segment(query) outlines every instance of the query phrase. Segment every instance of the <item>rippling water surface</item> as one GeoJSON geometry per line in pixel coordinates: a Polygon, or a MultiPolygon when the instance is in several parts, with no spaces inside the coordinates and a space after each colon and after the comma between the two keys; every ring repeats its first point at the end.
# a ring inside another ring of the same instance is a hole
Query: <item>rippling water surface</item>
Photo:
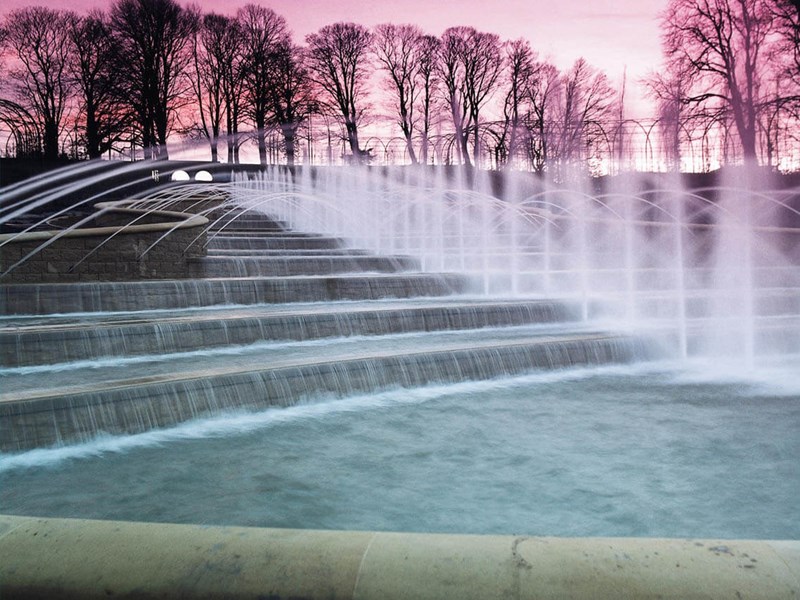
{"type": "Polygon", "coordinates": [[[245,415],[229,415],[142,435],[108,438],[66,448],[0,455],[0,512],[13,514],[280,527],[583,536],[643,536],[799,539],[800,531],[800,376],[790,367],[779,365],[749,373],[741,369],[723,371],[697,362],[687,367],[664,364],[565,370],[503,380],[379,393],[245,415]]]}

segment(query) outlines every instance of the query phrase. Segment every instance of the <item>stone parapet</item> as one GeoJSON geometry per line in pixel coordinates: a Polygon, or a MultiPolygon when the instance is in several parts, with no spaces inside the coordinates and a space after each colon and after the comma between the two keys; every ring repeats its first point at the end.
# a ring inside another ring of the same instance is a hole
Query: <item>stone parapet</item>
{"type": "Polygon", "coordinates": [[[53,598],[260,598],[419,600],[510,598],[515,599],[673,599],[678,600],[743,598],[769,600],[794,599],[800,595],[800,541],[703,540],[606,538],[552,538],[544,537],[270,529],[0,516],[0,594],[4,599],[53,598]]]}
{"type": "Polygon", "coordinates": [[[191,261],[206,254],[205,247],[207,219],[201,216],[169,211],[150,211],[142,219],[143,210],[104,207],[103,218],[107,226],[58,231],[46,231],[0,235],[0,283],[27,283],[125,281],[149,279],[171,279],[191,276],[191,261]]]}

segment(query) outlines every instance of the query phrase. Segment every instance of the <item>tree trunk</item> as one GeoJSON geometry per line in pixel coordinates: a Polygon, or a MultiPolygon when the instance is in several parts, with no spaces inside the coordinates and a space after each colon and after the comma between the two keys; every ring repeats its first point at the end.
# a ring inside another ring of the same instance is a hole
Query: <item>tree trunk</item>
{"type": "Polygon", "coordinates": [[[412,164],[417,165],[419,161],[418,160],[414,149],[413,144],[411,133],[404,133],[408,153],[412,164]]]}
{"type": "Polygon", "coordinates": [[[357,124],[353,121],[348,119],[346,122],[346,130],[349,144],[354,161],[358,164],[362,164],[364,161],[364,153],[361,151],[358,138],[357,124]]]}
{"type": "Polygon", "coordinates": [[[101,157],[101,152],[100,147],[101,141],[95,116],[95,112],[93,108],[87,105],[86,124],[86,148],[89,159],[96,159],[101,157]]]}
{"type": "Polygon", "coordinates": [[[45,123],[43,145],[44,157],[47,159],[54,159],[58,158],[59,151],[58,140],[58,129],[55,123],[45,123]]]}
{"type": "Polygon", "coordinates": [[[218,137],[216,134],[212,134],[212,136],[210,139],[211,161],[215,163],[219,162],[218,149],[218,137]]]}
{"type": "Polygon", "coordinates": [[[281,128],[283,133],[286,157],[288,166],[295,166],[295,150],[296,130],[297,128],[295,124],[284,124],[281,128]]]}

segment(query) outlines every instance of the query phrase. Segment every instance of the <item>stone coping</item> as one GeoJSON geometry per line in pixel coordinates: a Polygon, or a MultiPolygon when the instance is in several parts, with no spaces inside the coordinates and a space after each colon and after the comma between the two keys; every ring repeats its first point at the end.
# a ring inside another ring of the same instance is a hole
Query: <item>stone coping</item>
{"type": "Polygon", "coordinates": [[[113,213],[132,214],[138,215],[147,214],[162,217],[169,220],[162,223],[84,228],[78,228],[71,230],[58,230],[21,233],[0,234],[0,244],[46,240],[58,237],[90,237],[101,236],[106,237],[116,233],[131,234],[166,232],[178,229],[184,229],[202,226],[209,223],[208,218],[195,214],[164,210],[146,210],[125,207],[126,205],[135,202],[141,203],[141,200],[123,200],[125,201],[104,202],[93,205],[98,209],[113,213]]]}
{"type": "Polygon", "coordinates": [[[4,598],[223,598],[409,600],[510,598],[515,599],[660,599],[690,600],[726,598],[795,599],[800,595],[800,541],[636,538],[561,538],[520,535],[478,535],[356,531],[330,531],[42,518],[0,515],[0,595],[4,598]]]}

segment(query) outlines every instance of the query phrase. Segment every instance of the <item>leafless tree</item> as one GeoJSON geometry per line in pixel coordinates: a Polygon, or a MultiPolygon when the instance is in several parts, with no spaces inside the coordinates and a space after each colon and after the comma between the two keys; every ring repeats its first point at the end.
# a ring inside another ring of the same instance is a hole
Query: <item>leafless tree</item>
{"type": "Polygon", "coordinates": [[[306,37],[309,67],[313,79],[322,91],[330,106],[336,108],[343,119],[348,142],[353,158],[357,162],[363,162],[367,157],[368,152],[359,148],[358,127],[363,115],[365,100],[367,96],[365,84],[369,75],[369,68],[372,37],[369,31],[362,26],[354,23],[336,23],[322,28],[317,32],[306,37]]]}
{"type": "Polygon", "coordinates": [[[374,33],[374,48],[379,63],[388,76],[390,93],[395,105],[396,112],[399,118],[399,125],[404,137],[408,154],[413,164],[417,164],[418,160],[413,142],[413,135],[416,124],[415,114],[421,81],[419,75],[421,62],[420,52],[426,49],[422,47],[423,33],[419,27],[412,25],[381,24],[376,27],[374,33]]]}
{"type": "Polygon", "coordinates": [[[317,102],[308,70],[305,65],[305,57],[302,50],[287,41],[278,48],[276,53],[270,90],[272,108],[270,118],[270,122],[279,128],[282,134],[287,162],[290,166],[295,164],[295,152],[298,130],[316,108],[317,102]]]}
{"type": "Polygon", "coordinates": [[[561,164],[568,167],[579,165],[590,157],[588,153],[597,146],[604,134],[604,128],[614,115],[615,91],[611,86],[605,73],[593,67],[584,59],[580,57],[569,70],[562,75],[560,101],[557,108],[557,118],[558,136],[557,140],[558,158],[561,164]]]}
{"type": "Polygon", "coordinates": [[[562,84],[561,76],[557,68],[547,61],[537,61],[534,66],[534,74],[530,79],[527,94],[530,100],[531,110],[526,116],[527,131],[529,135],[527,149],[530,162],[535,171],[540,172],[546,170],[550,157],[550,145],[555,140],[556,120],[555,111],[562,84]]]}
{"type": "Polygon", "coordinates": [[[245,72],[246,65],[242,48],[242,41],[243,37],[239,21],[234,18],[226,18],[215,23],[219,30],[215,35],[217,47],[215,63],[220,71],[220,81],[223,100],[227,139],[227,163],[239,163],[241,142],[239,131],[240,121],[242,117],[244,100],[245,72]]]}
{"type": "Polygon", "coordinates": [[[442,36],[441,57],[441,75],[453,119],[456,137],[464,164],[471,165],[468,148],[467,139],[469,134],[473,134],[473,153],[476,164],[480,157],[480,111],[496,88],[503,63],[499,38],[496,34],[480,32],[470,27],[454,27],[446,30],[442,36]]]}
{"type": "Polygon", "coordinates": [[[196,9],[183,9],[175,0],[116,0],[111,9],[111,24],[115,37],[115,46],[118,66],[116,75],[123,85],[133,107],[141,136],[146,158],[162,159],[168,157],[166,144],[174,125],[176,115],[187,103],[191,87],[186,74],[192,63],[191,43],[200,18],[196,9]]]}
{"type": "Polygon", "coordinates": [[[243,35],[244,53],[244,70],[246,101],[246,110],[254,125],[261,164],[267,164],[267,148],[266,139],[270,115],[273,108],[272,88],[279,49],[290,42],[290,35],[285,19],[270,9],[256,4],[247,4],[236,15],[243,35]]]}
{"type": "Polygon", "coordinates": [[[768,63],[770,38],[773,26],[766,0],[671,0],[663,16],[664,46],[667,71],[674,71],[676,64],[689,64],[699,77],[684,101],[699,104],[718,102],[730,115],[738,135],[745,162],[757,161],[757,140],[760,112],[766,104],[767,79],[773,71],[768,63]]]}
{"type": "Polygon", "coordinates": [[[503,105],[503,114],[502,129],[500,135],[500,145],[503,149],[506,166],[512,166],[514,157],[518,151],[521,139],[524,135],[524,120],[525,114],[530,112],[532,99],[531,92],[534,85],[533,79],[537,74],[536,56],[528,41],[520,38],[506,43],[504,47],[505,71],[504,75],[506,90],[503,105]]]}
{"type": "Polygon", "coordinates": [[[69,68],[73,82],[81,97],[81,117],[83,124],[86,153],[89,158],[98,158],[117,143],[123,141],[131,126],[132,112],[125,102],[119,85],[114,63],[111,59],[114,53],[114,42],[107,15],[99,11],[92,11],[87,15],[79,17],[72,14],[68,30],[71,46],[69,68]]]}
{"type": "Polygon", "coordinates": [[[442,83],[453,122],[456,148],[460,161],[464,164],[470,164],[467,146],[467,131],[469,112],[469,104],[466,92],[465,71],[462,58],[466,51],[466,38],[469,34],[468,28],[464,27],[446,29],[442,36],[440,47],[439,75],[442,83]]]}
{"type": "Polygon", "coordinates": [[[238,40],[231,35],[233,18],[211,13],[203,16],[193,42],[193,60],[192,81],[196,111],[200,121],[198,127],[199,131],[209,142],[212,162],[217,162],[219,158],[218,146],[227,107],[225,89],[225,77],[230,71],[237,52],[238,40]]]}
{"type": "Polygon", "coordinates": [[[796,113],[800,113],[800,0],[772,0],[769,4],[773,23],[779,36],[772,59],[775,61],[782,73],[782,78],[789,87],[785,94],[786,100],[792,104],[796,113]]]}
{"type": "Polygon", "coordinates": [[[665,73],[661,72],[653,72],[645,78],[644,83],[647,96],[655,101],[656,115],[659,122],[660,140],[667,168],[672,171],[680,170],[682,158],[682,141],[683,133],[692,119],[698,115],[692,115],[692,106],[685,101],[693,84],[695,72],[691,66],[686,63],[673,62],[671,70],[665,73]]]}
{"type": "Polygon", "coordinates": [[[63,129],[71,93],[68,66],[70,48],[69,39],[69,14],[40,6],[33,6],[12,11],[7,15],[0,34],[5,47],[10,50],[17,65],[11,68],[4,93],[12,104],[16,104],[35,121],[41,136],[44,158],[56,158],[59,153],[59,138],[63,129]]]}
{"type": "Polygon", "coordinates": [[[419,97],[421,116],[421,127],[420,162],[425,165],[428,161],[429,143],[435,97],[438,91],[440,81],[438,77],[439,69],[440,43],[437,37],[425,34],[418,42],[418,52],[417,56],[419,84],[419,97]]]}

